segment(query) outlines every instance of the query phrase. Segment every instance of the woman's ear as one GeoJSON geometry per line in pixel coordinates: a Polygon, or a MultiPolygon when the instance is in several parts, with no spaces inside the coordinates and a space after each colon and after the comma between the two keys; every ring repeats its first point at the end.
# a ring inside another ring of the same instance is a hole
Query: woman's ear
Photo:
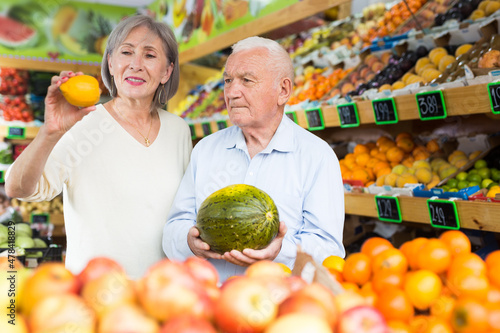
{"type": "Polygon", "coordinates": [[[162,78],[161,80],[161,84],[165,84],[169,79],[172,74],[174,68],[174,64],[173,63],[169,63],[171,64],[167,67],[167,70],[165,74],[162,78]]]}
{"type": "Polygon", "coordinates": [[[281,81],[279,85],[279,89],[280,89],[278,97],[278,105],[282,105],[286,104],[291,96],[293,89],[293,85],[291,79],[287,77],[286,77],[281,80],[281,81]]]}
{"type": "Polygon", "coordinates": [[[107,56],[108,68],[111,76],[113,76],[112,67],[111,57],[109,53],[107,56]]]}

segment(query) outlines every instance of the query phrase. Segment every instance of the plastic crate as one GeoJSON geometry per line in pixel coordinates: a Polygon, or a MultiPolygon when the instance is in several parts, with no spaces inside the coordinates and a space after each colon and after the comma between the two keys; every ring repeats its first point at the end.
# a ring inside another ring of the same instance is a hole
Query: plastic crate
{"type": "Polygon", "coordinates": [[[469,200],[470,195],[471,196],[480,190],[480,187],[476,185],[476,186],[469,187],[462,189],[457,192],[446,192],[440,188],[434,188],[429,190],[425,190],[422,188],[417,188],[413,189],[413,193],[415,197],[424,197],[429,198],[435,196],[442,199],[459,198],[463,200],[469,200]]]}

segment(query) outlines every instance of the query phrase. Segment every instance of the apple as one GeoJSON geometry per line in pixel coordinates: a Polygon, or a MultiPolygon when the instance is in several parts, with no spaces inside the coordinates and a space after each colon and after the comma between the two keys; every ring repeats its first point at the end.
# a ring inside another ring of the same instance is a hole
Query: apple
{"type": "Polygon", "coordinates": [[[29,325],[31,333],[46,332],[59,332],[70,331],[76,333],[91,333],[95,332],[96,318],[92,309],[87,305],[83,299],[73,294],[60,294],[46,297],[36,304],[33,308],[31,313],[28,318],[29,325]]]}
{"type": "Polygon", "coordinates": [[[3,257],[0,257],[0,272],[7,271],[17,271],[25,266],[23,264],[19,259],[16,258],[9,260],[7,256],[3,257]]]}
{"type": "Polygon", "coordinates": [[[387,333],[389,330],[385,320],[381,313],[373,307],[365,305],[361,305],[349,309],[342,314],[339,319],[337,330],[338,333],[350,333],[354,332],[359,333],[387,333]]]}
{"type": "Polygon", "coordinates": [[[186,266],[182,263],[174,260],[164,259],[151,266],[142,278],[136,282],[136,294],[141,305],[148,315],[160,321],[167,321],[172,318],[181,315],[191,315],[201,318],[211,319],[213,315],[213,302],[200,282],[193,277],[186,266]]]}
{"type": "Polygon", "coordinates": [[[182,316],[180,317],[173,318],[161,327],[160,333],[218,333],[214,327],[211,322],[205,319],[198,318],[190,316],[182,316]]]}
{"type": "Polygon", "coordinates": [[[88,282],[99,277],[105,273],[111,271],[125,273],[124,268],[118,263],[114,260],[106,257],[95,257],[88,261],[85,267],[77,276],[82,286],[88,282]]]}
{"type": "Polygon", "coordinates": [[[307,282],[299,276],[295,276],[293,275],[286,278],[285,281],[288,285],[290,289],[291,293],[293,293],[301,289],[307,285],[307,282]]]}
{"type": "Polygon", "coordinates": [[[293,295],[302,295],[311,297],[324,307],[328,315],[329,321],[328,319],[329,324],[333,326],[337,322],[338,318],[338,310],[336,302],[336,298],[332,292],[324,286],[316,282],[307,285],[293,295]]]}
{"type": "Polygon", "coordinates": [[[284,278],[288,276],[281,265],[272,261],[268,260],[262,260],[254,263],[249,266],[245,271],[245,275],[249,277],[264,276],[264,277],[269,276],[284,278]]]}
{"type": "Polygon", "coordinates": [[[331,316],[323,305],[316,299],[308,295],[298,294],[294,294],[289,297],[282,302],[279,306],[278,311],[278,317],[292,313],[306,313],[317,316],[326,320],[329,324],[332,329],[335,328],[336,321],[336,316],[331,316]]]}
{"type": "Polygon", "coordinates": [[[160,328],[159,322],[147,316],[141,308],[135,304],[124,303],[115,307],[104,313],[98,324],[97,333],[122,333],[126,332],[143,333],[158,333],[160,328]]]}
{"type": "Polygon", "coordinates": [[[260,276],[253,278],[259,281],[269,290],[272,302],[279,304],[289,297],[291,293],[290,285],[286,282],[286,278],[270,276],[264,277],[260,276]]]}
{"type": "Polygon", "coordinates": [[[332,330],[327,321],[323,318],[307,313],[301,313],[297,312],[285,315],[278,318],[263,332],[266,333],[302,333],[306,332],[323,333],[331,333],[332,330]]]}
{"type": "Polygon", "coordinates": [[[65,268],[64,264],[59,262],[48,262],[42,264],[36,268],[31,276],[26,281],[24,285],[24,291],[22,295],[21,301],[25,315],[29,315],[34,306],[45,297],[63,294],[77,294],[80,286],[77,278],[69,270],[65,268]]]}
{"type": "Polygon", "coordinates": [[[335,296],[335,302],[337,306],[338,312],[340,316],[345,312],[351,308],[363,305],[367,305],[367,302],[365,298],[356,292],[351,290],[345,290],[344,292],[335,296]]]}
{"type": "Polygon", "coordinates": [[[184,261],[184,265],[186,265],[189,271],[197,280],[201,282],[206,286],[210,286],[217,287],[219,282],[219,277],[218,273],[216,269],[210,262],[204,259],[194,256],[188,258],[184,261]]]}
{"type": "Polygon", "coordinates": [[[254,278],[246,277],[242,277],[231,280],[222,290],[220,298],[215,304],[214,315],[215,323],[220,329],[226,333],[238,333],[243,332],[247,333],[262,332],[276,318],[278,310],[278,305],[273,302],[270,291],[261,281],[254,278]]]}
{"type": "Polygon", "coordinates": [[[134,303],[136,299],[135,292],[135,288],[132,282],[127,277],[124,272],[112,271],[108,271],[97,278],[91,280],[84,285],[81,291],[81,296],[96,313],[100,317],[108,310],[120,304],[127,303],[134,303]]]}

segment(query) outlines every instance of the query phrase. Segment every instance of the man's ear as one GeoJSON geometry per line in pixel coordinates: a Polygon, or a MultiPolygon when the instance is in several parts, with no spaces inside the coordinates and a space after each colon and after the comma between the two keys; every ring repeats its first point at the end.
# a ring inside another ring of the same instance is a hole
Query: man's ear
{"type": "Polygon", "coordinates": [[[286,77],[281,80],[281,81],[279,85],[279,89],[280,89],[278,97],[278,105],[285,105],[291,96],[293,89],[293,85],[291,79],[287,77],[286,77]]]}

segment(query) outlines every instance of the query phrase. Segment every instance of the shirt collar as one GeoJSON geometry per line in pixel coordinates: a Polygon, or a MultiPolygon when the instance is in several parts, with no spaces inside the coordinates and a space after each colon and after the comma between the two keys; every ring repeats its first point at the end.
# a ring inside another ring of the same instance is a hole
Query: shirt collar
{"type": "MultiPolygon", "coordinates": [[[[268,145],[261,153],[269,153],[273,150],[284,152],[289,152],[293,150],[293,144],[294,146],[293,137],[293,122],[284,114],[279,126],[273,137],[268,145]]],[[[227,149],[236,148],[246,150],[246,144],[245,139],[243,133],[238,127],[236,130],[236,135],[231,136],[227,138],[225,146],[227,149]]]]}

